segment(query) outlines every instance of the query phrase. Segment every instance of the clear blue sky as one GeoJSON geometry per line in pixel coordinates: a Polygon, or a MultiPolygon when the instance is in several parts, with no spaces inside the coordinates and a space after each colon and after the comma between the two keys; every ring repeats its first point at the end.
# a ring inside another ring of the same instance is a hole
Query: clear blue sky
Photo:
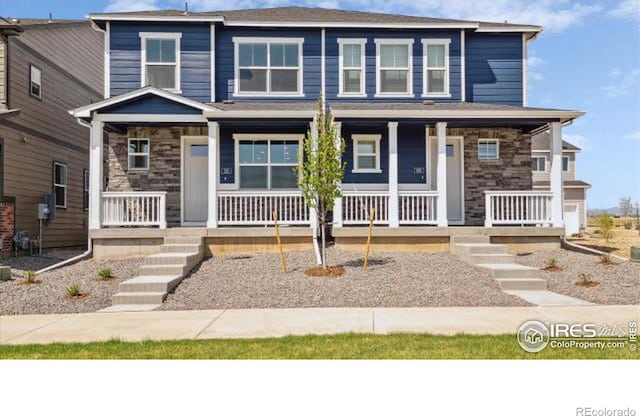
{"type": "MultiPolygon", "coordinates": [[[[530,45],[529,76],[529,105],[556,108],[577,109],[588,112],[586,116],[564,129],[565,138],[584,149],[578,159],[578,178],[591,183],[593,187],[588,193],[589,208],[602,208],[616,206],[621,196],[631,196],[633,200],[640,202],[640,0],[561,0],[326,0],[322,1],[260,0],[190,0],[191,10],[212,10],[290,5],[331,7],[429,16],[539,24],[545,27],[545,31],[530,45]]],[[[91,12],[161,8],[184,8],[184,1],[178,0],[0,0],[0,15],[15,17],[47,17],[50,11],[56,18],[80,18],[91,12]]]]}

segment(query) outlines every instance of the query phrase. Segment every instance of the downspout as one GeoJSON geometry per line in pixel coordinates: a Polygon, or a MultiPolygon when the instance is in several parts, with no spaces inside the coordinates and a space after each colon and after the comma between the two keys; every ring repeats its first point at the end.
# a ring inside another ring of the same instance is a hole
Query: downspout
{"type": "MultiPolygon", "coordinates": [[[[92,253],[92,242],[88,231],[87,242],[87,250],[81,254],[72,258],[68,259],[36,271],[36,275],[64,266],[70,264],[74,263],[91,255],[92,253]]],[[[90,124],[80,119],[77,119],[77,122],[81,125],[85,127],[90,128],[90,124]]]]}

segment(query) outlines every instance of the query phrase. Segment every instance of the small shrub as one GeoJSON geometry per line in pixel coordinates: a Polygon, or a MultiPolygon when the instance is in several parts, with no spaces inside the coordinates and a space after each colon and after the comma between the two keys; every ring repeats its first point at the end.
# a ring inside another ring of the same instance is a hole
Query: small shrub
{"type": "Polygon", "coordinates": [[[613,220],[609,214],[605,213],[601,215],[597,219],[600,234],[608,243],[614,235],[614,224],[613,220]]]}
{"type": "Polygon", "coordinates": [[[98,271],[98,275],[101,280],[108,280],[112,278],[113,277],[111,268],[102,268],[98,271]]]}
{"type": "Polygon", "coordinates": [[[600,261],[600,264],[605,265],[614,265],[616,264],[612,259],[610,255],[603,255],[599,257],[600,261]]]}
{"type": "Polygon", "coordinates": [[[551,271],[559,271],[560,269],[557,258],[553,257],[545,261],[545,266],[544,270],[551,271]]]}
{"type": "Polygon", "coordinates": [[[571,238],[580,239],[584,237],[582,233],[573,233],[571,236],[571,238]]]}
{"type": "Polygon", "coordinates": [[[67,287],[67,296],[70,298],[75,298],[81,296],[82,294],[80,285],[78,283],[74,283],[67,287]]]}
{"type": "Polygon", "coordinates": [[[623,225],[625,229],[626,230],[631,230],[633,226],[633,223],[630,221],[626,221],[626,223],[625,221],[623,225]]]}
{"type": "Polygon", "coordinates": [[[592,280],[590,275],[586,273],[580,273],[578,276],[579,280],[576,282],[576,286],[587,287],[593,287],[599,285],[599,282],[594,281],[592,280]]]}
{"type": "Polygon", "coordinates": [[[36,273],[32,270],[28,270],[24,272],[23,276],[25,280],[24,279],[24,283],[29,284],[33,284],[38,282],[38,280],[36,278],[36,273]]]}

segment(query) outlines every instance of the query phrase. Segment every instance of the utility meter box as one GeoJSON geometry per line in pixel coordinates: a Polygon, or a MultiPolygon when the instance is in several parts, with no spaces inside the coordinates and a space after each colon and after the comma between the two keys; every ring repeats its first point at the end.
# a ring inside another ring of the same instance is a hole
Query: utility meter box
{"type": "Polygon", "coordinates": [[[45,220],[49,218],[50,211],[49,210],[48,205],[44,203],[40,203],[39,205],[38,203],[38,219],[41,220],[45,220]]]}

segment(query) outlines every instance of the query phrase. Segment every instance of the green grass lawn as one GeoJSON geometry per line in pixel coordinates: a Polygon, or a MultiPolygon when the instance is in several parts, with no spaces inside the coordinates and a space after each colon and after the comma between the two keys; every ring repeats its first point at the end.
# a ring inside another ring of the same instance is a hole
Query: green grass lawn
{"type": "Polygon", "coordinates": [[[617,350],[556,350],[548,348],[540,353],[532,354],[521,350],[514,335],[483,336],[473,335],[439,336],[423,334],[364,335],[354,334],[327,336],[291,336],[280,338],[237,340],[199,340],[131,342],[111,341],[86,344],[56,344],[42,345],[0,346],[0,358],[7,359],[639,359],[640,353],[630,352],[628,348],[617,350]]]}

